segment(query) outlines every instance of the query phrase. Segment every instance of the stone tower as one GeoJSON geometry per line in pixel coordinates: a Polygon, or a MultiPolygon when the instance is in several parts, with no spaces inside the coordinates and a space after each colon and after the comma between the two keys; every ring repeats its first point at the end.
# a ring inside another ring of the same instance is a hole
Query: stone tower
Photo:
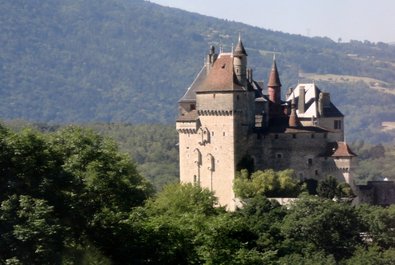
{"type": "Polygon", "coordinates": [[[210,189],[215,192],[220,204],[231,210],[238,204],[233,192],[233,182],[235,175],[237,163],[246,151],[245,144],[245,138],[252,128],[254,120],[253,109],[255,96],[254,91],[250,88],[246,77],[247,61],[247,54],[240,38],[234,50],[229,53],[221,53],[217,55],[211,55],[212,63],[206,64],[184,96],[180,101],[180,115],[177,121],[177,129],[179,133],[180,169],[181,182],[188,183],[194,183],[210,189]],[[187,106],[185,102],[196,105],[195,109],[187,106]],[[189,96],[195,94],[195,98],[189,96]]]}

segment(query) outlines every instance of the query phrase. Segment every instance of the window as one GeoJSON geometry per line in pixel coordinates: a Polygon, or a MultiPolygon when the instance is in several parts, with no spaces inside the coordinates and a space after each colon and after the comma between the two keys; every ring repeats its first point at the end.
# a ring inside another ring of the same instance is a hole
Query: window
{"type": "Polygon", "coordinates": [[[223,132],[223,136],[225,136],[225,132],[223,132]]]}
{"type": "Polygon", "coordinates": [[[311,134],[311,138],[315,138],[315,135],[313,134],[311,134]]]}
{"type": "Polygon", "coordinates": [[[323,133],[325,134],[323,136],[325,140],[327,137],[327,133],[323,133]]]}
{"type": "Polygon", "coordinates": [[[311,166],[313,163],[313,159],[311,158],[309,158],[308,161],[307,161],[309,166],[311,166]]]}
{"type": "Polygon", "coordinates": [[[212,136],[214,136],[214,131],[212,131],[212,136]]]}
{"type": "Polygon", "coordinates": [[[293,139],[296,139],[296,134],[292,134],[293,139]]]}
{"type": "Polygon", "coordinates": [[[191,111],[196,109],[196,108],[195,104],[190,104],[190,109],[191,111]]]}
{"type": "Polygon", "coordinates": [[[341,128],[342,130],[342,125],[341,120],[334,120],[334,129],[340,130],[341,128]]]}
{"type": "Polygon", "coordinates": [[[279,137],[279,135],[277,134],[275,134],[274,139],[278,139],[279,137]]]}
{"type": "Polygon", "coordinates": [[[281,159],[283,156],[283,154],[281,153],[276,153],[276,157],[277,159],[281,159]]]}

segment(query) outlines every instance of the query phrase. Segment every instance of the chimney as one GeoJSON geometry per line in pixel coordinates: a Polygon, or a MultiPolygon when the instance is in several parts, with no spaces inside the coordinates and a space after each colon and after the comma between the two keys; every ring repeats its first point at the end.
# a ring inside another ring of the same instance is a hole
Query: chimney
{"type": "Polygon", "coordinates": [[[253,79],[253,70],[250,68],[248,68],[247,71],[247,80],[251,83],[253,79]]]}
{"type": "Polygon", "coordinates": [[[299,89],[299,93],[298,108],[299,114],[301,114],[305,113],[305,91],[304,86],[300,86],[299,89]]]}
{"type": "Polygon", "coordinates": [[[215,48],[214,46],[210,46],[209,52],[207,56],[206,62],[207,70],[207,75],[208,73],[211,68],[211,67],[217,58],[218,56],[215,52],[215,48]]]}
{"type": "Polygon", "coordinates": [[[324,109],[326,108],[330,108],[330,94],[327,92],[322,92],[319,94],[318,107],[318,111],[321,117],[324,116],[324,109]]]}

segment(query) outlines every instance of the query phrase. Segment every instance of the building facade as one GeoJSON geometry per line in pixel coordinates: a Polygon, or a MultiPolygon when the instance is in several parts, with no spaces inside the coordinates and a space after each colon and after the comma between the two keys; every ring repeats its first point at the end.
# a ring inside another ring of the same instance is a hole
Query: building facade
{"type": "Polygon", "coordinates": [[[240,37],[237,46],[229,53],[221,52],[217,54],[212,46],[202,68],[184,95],[179,101],[179,114],[176,125],[179,136],[180,170],[180,181],[184,183],[193,183],[214,191],[221,205],[231,210],[237,206],[238,201],[233,192],[233,182],[237,170],[241,169],[245,160],[251,161],[255,170],[271,168],[275,170],[293,169],[300,180],[313,178],[319,180],[330,175],[335,177],[340,181],[352,184],[352,172],[355,165],[355,155],[344,141],[344,116],[331,101],[329,93],[321,91],[314,83],[300,84],[287,91],[285,100],[281,98],[281,82],[275,57],[265,90],[262,82],[254,81],[252,69],[248,68],[247,58],[248,56],[240,37]]]}

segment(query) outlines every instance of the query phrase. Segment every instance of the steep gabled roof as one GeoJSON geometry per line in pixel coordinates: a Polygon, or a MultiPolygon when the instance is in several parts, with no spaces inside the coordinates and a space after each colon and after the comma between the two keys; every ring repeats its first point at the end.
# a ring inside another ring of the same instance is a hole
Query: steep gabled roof
{"type": "Polygon", "coordinates": [[[233,62],[233,58],[231,54],[222,53],[218,57],[214,63],[207,77],[197,90],[198,93],[201,92],[229,91],[244,90],[243,87],[236,83],[236,79],[234,73],[233,62]]]}
{"type": "MultiPolygon", "coordinates": [[[[292,99],[293,95],[295,96],[297,102],[296,106],[298,107],[300,97],[299,96],[300,88],[303,88],[305,92],[305,109],[304,113],[300,113],[297,108],[297,114],[299,118],[304,118],[319,117],[318,110],[318,101],[319,95],[322,91],[313,83],[308,83],[306,84],[300,84],[295,88],[294,88],[292,92],[286,99],[289,103],[292,99]]],[[[329,108],[325,107],[323,110],[325,117],[344,117],[344,116],[333,103],[330,103],[329,108]]]]}
{"type": "Polygon", "coordinates": [[[207,76],[207,68],[208,67],[204,66],[202,68],[191,85],[188,89],[186,93],[184,95],[179,101],[180,102],[192,102],[196,101],[196,92],[202,84],[205,79],[207,76]]]}

